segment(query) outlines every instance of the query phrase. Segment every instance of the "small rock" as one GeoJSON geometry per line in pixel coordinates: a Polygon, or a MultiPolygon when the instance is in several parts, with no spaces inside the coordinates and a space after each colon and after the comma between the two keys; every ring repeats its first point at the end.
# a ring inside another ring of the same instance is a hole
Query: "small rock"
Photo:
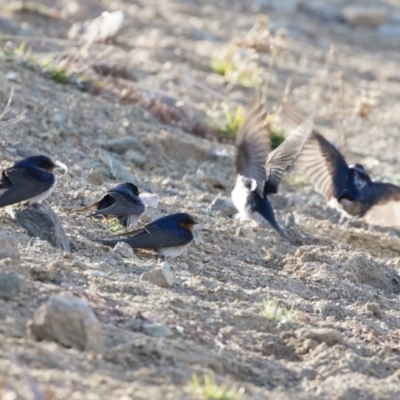
{"type": "Polygon", "coordinates": [[[70,250],[70,244],[62,225],[61,221],[57,215],[49,205],[45,203],[35,203],[22,208],[16,208],[14,212],[14,218],[19,225],[27,230],[29,236],[38,237],[49,242],[53,246],[69,252],[70,250]]]}
{"type": "Polygon", "coordinates": [[[306,379],[309,380],[314,380],[316,378],[317,374],[317,373],[314,369],[310,368],[305,368],[301,370],[301,376],[306,379]]]}
{"type": "Polygon", "coordinates": [[[147,157],[143,154],[133,150],[128,150],[125,156],[125,158],[129,161],[133,163],[139,167],[144,167],[147,161],[147,157]]]}
{"type": "Polygon", "coordinates": [[[13,260],[19,260],[19,257],[18,244],[15,238],[14,238],[5,232],[1,231],[0,232],[0,259],[9,258],[13,260]]]}
{"type": "Polygon", "coordinates": [[[345,7],[342,11],[342,15],[345,20],[349,23],[353,25],[362,26],[367,26],[374,27],[379,25],[383,23],[388,19],[389,15],[388,10],[383,7],[369,7],[361,5],[353,5],[345,7]]]}
{"type": "Polygon", "coordinates": [[[7,300],[11,299],[17,296],[21,289],[21,283],[20,279],[16,276],[8,273],[0,272],[0,298],[7,300]]]}
{"type": "Polygon", "coordinates": [[[255,238],[255,234],[252,228],[250,227],[242,226],[238,228],[235,233],[235,236],[238,236],[243,237],[249,239],[253,239],[255,238]]]}
{"type": "Polygon", "coordinates": [[[37,340],[48,340],[55,341],[65,346],[80,349],[78,350],[101,351],[103,347],[104,342],[101,325],[97,318],[88,304],[87,299],[78,298],[67,292],[53,296],[35,312],[32,320],[28,321],[27,328],[28,334],[32,336],[37,340]]]}
{"type": "Polygon", "coordinates": [[[104,144],[103,147],[110,151],[120,154],[127,152],[129,150],[134,150],[141,154],[145,152],[145,148],[138,138],[134,136],[127,136],[119,138],[113,139],[104,144]]]}
{"type": "Polygon", "coordinates": [[[113,252],[120,255],[125,258],[134,258],[136,257],[131,246],[127,243],[123,242],[118,242],[115,246],[112,251],[113,252]]]}
{"type": "Polygon", "coordinates": [[[102,271],[93,269],[90,269],[85,271],[84,272],[83,274],[87,276],[96,277],[107,278],[109,274],[102,271]]]}
{"type": "Polygon", "coordinates": [[[339,343],[343,343],[344,339],[342,334],[336,330],[328,328],[320,328],[318,329],[314,329],[306,330],[300,329],[297,335],[305,338],[312,339],[320,343],[324,342],[325,343],[330,346],[339,343]]]}
{"type": "Polygon", "coordinates": [[[106,42],[114,39],[119,35],[126,24],[126,18],[124,13],[120,10],[112,12],[105,11],[98,17],[94,19],[76,23],[72,25],[68,32],[68,38],[72,40],[80,40],[90,42],[94,41],[97,42],[106,42]]]}
{"type": "MultiPolygon", "coordinates": [[[[400,39],[400,27],[398,23],[397,24],[393,23],[387,23],[380,26],[379,25],[378,32],[382,35],[391,37],[395,39],[400,39]]],[[[396,76],[398,78],[397,73],[396,76]]]]}
{"type": "Polygon", "coordinates": [[[104,177],[100,172],[96,171],[90,171],[86,176],[86,180],[90,183],[100,186],[101,185],[104,183],[104,177]]]}
{"type": "Polygon", "coordinates": [[[197,170],[196,174],[196,178],[201,181],[215,188],[226,189],[229,185],[229,183],[225,177],[223,177],[219,167],[213,163],[203,163],[201,167],[197,170]]]}
{"type": "Polygon", "coordinates": [[[7,147],[6,150],[10,152],[15,152],[18,156],[23,158],[36,155],[41,153],[36,149],[28,146],[24,143],[25,142],[19,141],[7,147]]]}
{"type": "MultiPolygon", "coordinates": [[[[162,288],[169,288],[173,286],[174,282],[174,277],[169,267],[164,266],[144,273],[140,276],[140,280],[149,282],[162,288]]],[[[165,264],[167,263],[162,263],[165,264]]]]}
{"type": "Polygon", "coordinates": [[[186,270],[187,270],[189,266],[188,265],[186,262],[181,262],[179,265],[180,268],[186,270]]]}
{"type": "Polygon", "coordinates": [[[44,282],[49,281],[47,282],[60,283],[62,280],[62,276],[59,269],[53,268],[52,267],[53,263],[51,263],[44,266],[33,266],[30,271],[30,274],[33,280],[44,282]]]}
{"type": "Polygon", "coordinates": [[[379,305],[375,303],[366,303],[365,306],[365,311],[374,315],[378,318],[382,318],[383,315],[381,309],[379,305]]]}
{"type": "Polygon", "coordinates": [[[291,213],[290,213],[286,216],[285,221],[285,225],[284,223],[285,229],[288,229],[294,226],[295,226],[295,219],[293,214],[291,213]]]}
{"type": "Polygon", "coordinates": [[[6,75],[6,79],[13,82],[18,82],[20,77],[18,73],[14,71],[9,71],[6,75]]]}
{"type": "Polygon", "coordinates": [[[169,337],[173,336],[173,332],[168,326],[160,324],[143,324],[142,328],[144,332],[153,337],[169,337]]]}
{"type": "Polygon", "coordinates": [[[211,210],[216,211],[221,215],[230,217],[231,216],[236,214],[237,210],[233,203],[231,199],[227,197],[216,197],[213,201],[209,206],[211,210]]]}

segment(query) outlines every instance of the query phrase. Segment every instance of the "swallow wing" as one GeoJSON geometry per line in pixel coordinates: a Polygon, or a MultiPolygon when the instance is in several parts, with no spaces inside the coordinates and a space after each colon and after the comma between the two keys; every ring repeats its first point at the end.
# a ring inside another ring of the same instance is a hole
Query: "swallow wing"
{"type": "Polygon", "coordinates": [[[73,211],[73,213],[79,213],[90,212],[94,212],[99,209],[98,208],[100,203],[101,202],[97,202],[84,208],[73,211]]]}
{"type": "Polygon", "coordinates": [[[378,199],[372,205],[365,214],[363,218],[368,224],[388,227],[392,227],[400,229],[400,187],[395,185],[384,183],[376,183],[374,182],[371,189],[379,193],[378,199]]]}
{"type": "Polygon", "coordinates": [[[236,140],[236,167],[237,173],[248,178],[255,179],[258,187],[257,190],[261,192],[265,181],[265,170],[264,166],[265,160],[270,150],[270,140],[267,125],[265,108],[263,104],[254,103],[249,108],[243,124],[238,133],[236,140]]]}
{"type": "Polygon", "coordinates": [[[129,196],[125,194],[118,192],[109,192],[109,195],[113,197],[115,201],[112,205],[102,211],[102,213],[110,215],[122,216],[126,216],[136,214],[138,215],[141,214],[145,211],[145,207],[143,203],[139,197],[129,196]]]}
{"type": "Polygon", "coordinates": [[[295,128],[282,144],[277,147],[274,151],[269,154],[265,162],[266,178],[264,188],[264,197],[269,194],[276,193],[283,173],[296,159],[299,155],[312,132],[313,124],[312,118],[308,118],[295,128]]]}
{"type": "MultiPolygon", "coordinates": [[[[322,135],[314,130],[310,138],[306,143],[298,158],[297,163],[298,167],[303,170],[313,185],[315,190],[321,194],[327,201],[339,197],[345,188],[348,172],[348,166],[342,154],[322,135]]],[[[282,115],[283,122],[289,126],[300,123],[304,121],[304,117],[290,105],[284,103],[282,115]]]]}
{"type": "Polygon", "coordinates": [[[114,245],[119,241],[128,243],[131,247],[135,248],[154,249],[168,247],[181,246],[190,242],[193,238],[192,234],[189,231],[182,233],[153,224],[148,224],[145,228],[120,234],[114,236],[130,236],[119,240],[118,239],[110,240],[98,240],[102,243],[108,245],[114,245]]]}
{"type": "Polygon", "coordinates": [[[26,201],[48,190],[55,184],[56,180],[55,176],[47,171],[36,168],[10,168],[4,172],[13,185],[0,195],[0,207],[3,207],[21,202],[26,201]]]}

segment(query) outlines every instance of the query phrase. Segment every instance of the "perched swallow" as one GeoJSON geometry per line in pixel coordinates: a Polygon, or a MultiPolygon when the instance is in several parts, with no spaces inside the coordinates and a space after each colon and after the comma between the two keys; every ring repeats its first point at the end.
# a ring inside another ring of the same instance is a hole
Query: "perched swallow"
{"type": "Polygon", "coordinates": [[[139,196],[139,191],[135,184],[129,183],[124,183],[116,186],[108,191],[106,195],[99,201],[85,208],[75,211],[78,213],[93,211],[89,216],[97,218],[104,217],[114,217],[118,219],[121,225],[125,227],[136,226],[141,216],[145,210],[145,206],[139,196]]]}
{"type": "Polygon", "coordinates": [[[11,167],[2,172],[0,183],[0,190],[5,189],[0,195],[0,207],[4,207],[10,205],[26,201],[30,204],[39,203],[51,195],[57,181],[56,177],[53,173],[54,169],[61,165],[52,161],[49,157],[42,155],[38,155],[25,158],[17,162],[11,167]]]}
{"type": "Polygon", "coordinates": [[[262,224],[269,223],[281,236],[290,241],[288,237],[277,224],[272,206],[267,196],[277,192],[280,181],[284,170],[292,164],[302,149],[312,130],[312,119],[308,120],[296,128],[281,145],[271,152],[270,138],[266,120],[266,115],[263,104],[256,104],[250,108],[243,124],[237,135],[236,146],[236,162],[237,178],[232,193],[232,199],[242,219],[255,221],[262,224]]]}
{"type": "MultiPolygon", "coordinates": [[[[361,164],[348,165],[343,156],[324,136],[314,130],[310,139],[306,144],[297,161],[298,166],[305,172],[316,190],[327,200],[329,206],[336,208],[342,213],[350,217],[356,216],[362,218],[369,224],[400,228],[400,187],[389,183],[374,182],[361,164]]],[[[282,120],[289,127],[299,124],[304,120],[302,115],[290,105],[284,104],[282,108],[282,120]]]]}
{"type": "Polygon", "coordinates": [[[193,226],[197,223],[192,216],[186,213],[177,213],[160,218],[153,222],[144,226],[142,229],[124,233],[116,236],[129,236],[129,238],[108,240],[99,239],[98,241],[105,245],[113,247],[119,242],[124,242],[129,244],[132,248],[153,249],[157,250],[160,256],[173,258],[182,254],[193,240],[193,226]]]}

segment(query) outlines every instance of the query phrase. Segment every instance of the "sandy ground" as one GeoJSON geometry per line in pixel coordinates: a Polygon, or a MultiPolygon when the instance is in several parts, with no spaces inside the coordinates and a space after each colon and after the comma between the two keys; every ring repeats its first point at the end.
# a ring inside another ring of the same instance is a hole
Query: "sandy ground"
{"type": "MultiPolygon", "coordinates": [[[[395,230],[370,227],[357,221],[339,225],[339,213],[326,207],[322,199],[294,172],[287,174],[278,194],[272,199],[282,226],[291,214],[296,222],[287,230],[297,246],[284,244],[271,229],[245,224],[210,209],[210,204],[217,196],[229,196],[233,180],[233,145],[199,137],[160,121],[148,110],[123,99],[125,94],[140,91],[147,93],[160,90],[192,106],[202,115],[221,120],[223,100],[232,108],[250,101],[255,91],[228,83],[209,68],[211,58],[222,51],[232,38],[243,38],[260,15],[269,15],[273,31],[284,27],[288,33],[288,47],[280,56],[272,74],[269,95],[271,107],[280,100],[288,77],[293,76],[290,98],[303,112],[325,117],[317,120],[323,132],[338,144],[343,126],[347,133],[346,156],[350,162],[362,162],[373,176],[400,183],[398,152],[400,113],[398,101],[400,92],[398,40],[369,27],[353,27],[306,7],[297,11],[276,2],[151,0],[145,2],[67,1],[41,2],[57,12],[55,16],[45,16],[42,12],[13,10],[8,1],[0,1],[4,17],[2,32],[12,35],[24,35],[33,54],[77,54],[80,46],[66,39],[69,27],[76,21],[95,17],[108,8],[124,10],[132,21],[114,45],[95,44],[78,58],[82,72],[103,81],[104,89],[97,95],[81,92],[74,84],[59,85],[37,70],[15,61],[0,60],[0,104],[6,104],[12,86],[16,89],[10,117],[26,110],[26,118],[1,132],[1,168],[6,168],[20,155],[39,152],[48,154],[69,166],[68,175],[58,175],[59,184],[48,202],[60,217],[71,243],[71,253],[64,252],[45,242],[32,239],[4,210],[0,212],[2,230],[17,238],[22,263],[10,270],[24,282],[18,298],[0,301],[0,375],[0,398],[15,399],[14,386],[28,399],[32,392],[22,380],[14,356],[50,399],[196,399],[189,388],[193,375],[215,374],[216,380],[241,391],[240,399],[396,399],[400,397],[400,298],[400,236],[395,230]],[[185,254],[170,262],[176,283],[168,290],[139,280],[141,274],[157,267],[158,259],[153,252],[137,251],[134,258],[126,258],[89,240],[112,233],[109,224],[70,214],[72,210],[99,199],[106,190],[122,180],[135,182],[142,191],[158,193],[161,201],[155,215],[186,211],[200,219],[195,242],[185,254]],[[27,335],[26,323],[49,296],[66,291],[87,299],[102,325],[105,339],[105,350],[98,353],[66,348],[54,342],[38,342],[27,335]],[[351,114],[331,114],[341,109],[352,110],[363,90],[380,96],[377,106],[364,118],[351,114]],[[277,299],[280,308],[295,309],[290,321],[269,321],[260,312],[266,296],[277,299]],[[125,66],[135,80],[96,76],[89,65],[102,61],[125,66]],[[139,140],[138,149],[120,154],[105,149],[109,140],[129,135],[139,140]],[[170,328],[171,334],[157,338],[137,328],[141,319],[170,328]],[[32,272],[50,263],[53,279],[39,278],[32,272]],[[344,77],[344,96],[338,96],[341,70],[344,77]],[[201,179],[202,174],[216,176],[217,183],[201,179]],[[327,62],[327,55],[332,44],[336,47],[327,62]]],[[[331,0],[324,8],[333,13],[349,3],[331,0]]],[[[398,13],[396,3],[369,1],[370,5],[385,5],[398,13]]],[[[11,40],[18,47],[24,38],[11,40]]],[[[322,6],[323,1],[303,4],[322,6]]],[[[4,47],[11,36],[1,40],[4,47]]]]}

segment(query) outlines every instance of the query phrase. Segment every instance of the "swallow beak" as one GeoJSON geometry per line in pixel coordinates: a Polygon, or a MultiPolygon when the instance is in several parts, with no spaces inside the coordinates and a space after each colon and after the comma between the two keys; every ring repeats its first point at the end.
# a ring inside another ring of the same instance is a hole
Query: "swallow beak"
{"type": "Polygon", "coordinates": [[[54,164],[54,169],[58,170],[61,169],[64,171],[63,175],[66,175],[68,172],[68,167],[63,163],[59,161],[55,161],[54,164]]]}

